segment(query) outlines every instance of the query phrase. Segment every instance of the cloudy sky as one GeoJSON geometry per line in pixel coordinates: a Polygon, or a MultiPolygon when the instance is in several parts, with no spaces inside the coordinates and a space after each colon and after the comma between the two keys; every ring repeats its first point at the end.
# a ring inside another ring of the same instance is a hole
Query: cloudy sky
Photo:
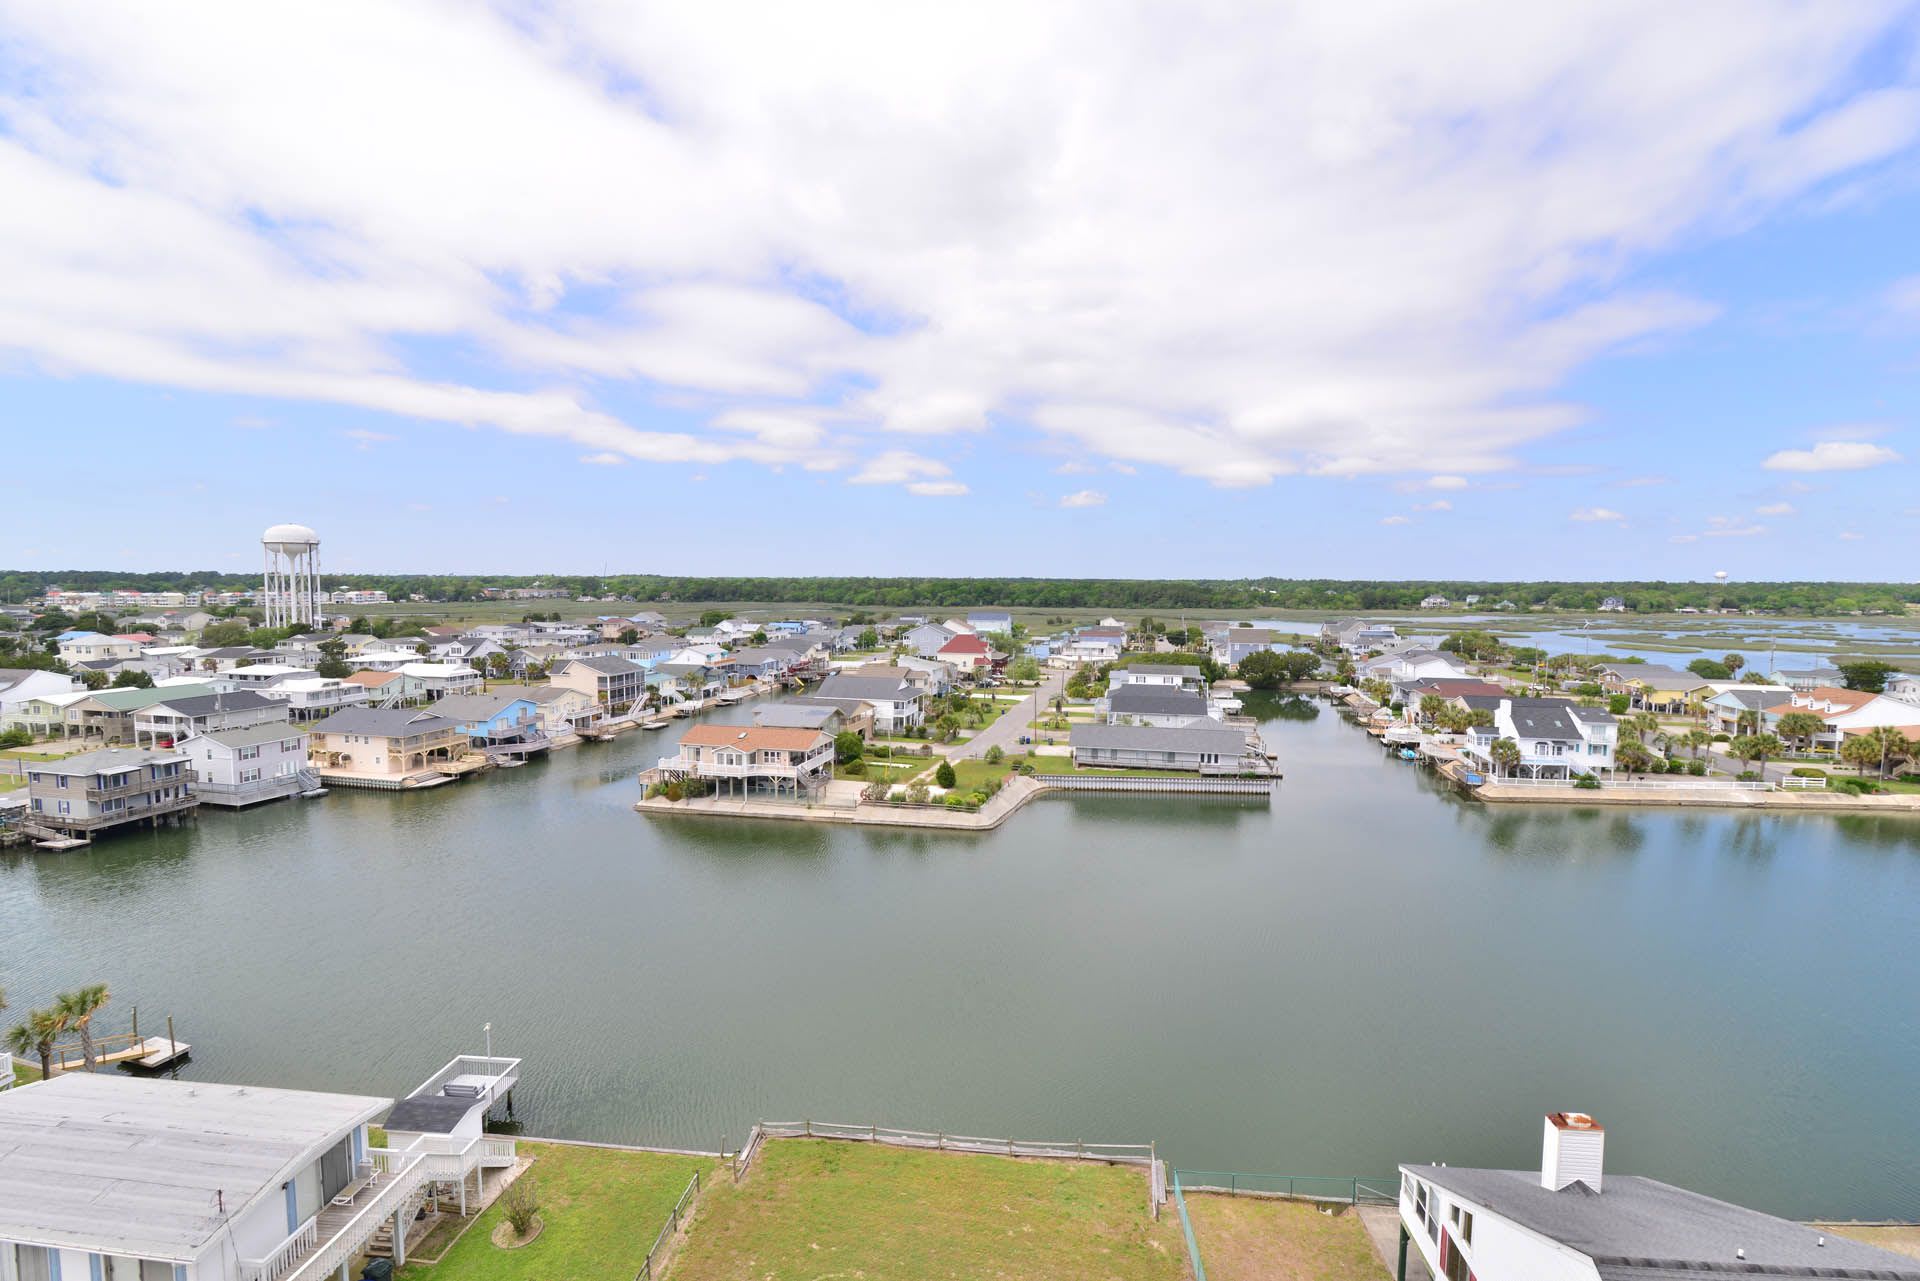
{"type": "Polygon", "coordinates": [[[336,569],[1566,577],[1914,577],[1920,541],[1920,11],[1853,0],[1443,4],[663,4],[604,3],[0,4],[0,563],[28,567],[247,567],[258,528],[283,519],[314,524],[336,569]]]}

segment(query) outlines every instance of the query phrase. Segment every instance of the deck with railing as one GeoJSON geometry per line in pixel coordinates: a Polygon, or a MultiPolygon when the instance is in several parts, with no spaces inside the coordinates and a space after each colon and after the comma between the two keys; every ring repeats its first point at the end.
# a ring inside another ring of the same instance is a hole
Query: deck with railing
{"type": "Polygon", "coordinates": [[[371,1178],[346,1204],[326,1204],[314,1218],[307,1220],[265,1257],[240,1260],[239,1281],[323,1281],[359,1254],[384,1221],[403,1209],[426,1180],[427,1154],[418,1148],[417,1143],[401,1149],[370,1148],[367,1163],[361,1170],[371,1178]]]}

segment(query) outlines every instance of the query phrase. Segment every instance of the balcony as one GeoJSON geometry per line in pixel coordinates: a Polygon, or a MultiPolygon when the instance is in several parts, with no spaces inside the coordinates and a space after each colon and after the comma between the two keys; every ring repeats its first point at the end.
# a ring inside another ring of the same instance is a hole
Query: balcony
{"type": "Polygon", "coordinates": [[[369,1180],[348,1198],[344,1193],[289,1235],[275,1250],[261,1258],[240,1260],[239,1281],[324,1281],[360,1253],[381,1224],[403,1210],[428,1177],[428,1156],[416,1143],[404,1149],[371,1148],[356,1175],[369,1180]]]}

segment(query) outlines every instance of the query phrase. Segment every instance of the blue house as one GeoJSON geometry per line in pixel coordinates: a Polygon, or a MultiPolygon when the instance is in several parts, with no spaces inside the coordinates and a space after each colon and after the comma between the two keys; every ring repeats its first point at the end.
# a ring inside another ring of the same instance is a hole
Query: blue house
{"type": "Polygon", "coordinates": [[[448,695],[434,704],[435,715],[455,721],[474,746],[488,746],[523,742],[540,736],[538,724],[538,705],[529,697],[505,693],[448,695]]]}

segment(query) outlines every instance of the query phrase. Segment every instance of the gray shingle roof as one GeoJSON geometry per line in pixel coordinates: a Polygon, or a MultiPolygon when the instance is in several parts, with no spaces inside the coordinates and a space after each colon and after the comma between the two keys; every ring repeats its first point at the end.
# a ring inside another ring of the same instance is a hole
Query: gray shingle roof
{"type": "Polygon", "coordinates": [[[824,728],[840,710],[835,707],[823,704],[806,704],[791,702],[778,702],[760,705],[753,711],[753,724],[765,727],[824,728]]]}
{"type": "Polygon", "coordinates": [[[315,733],[346,733],[385,737],[403,737],[458,728],[458,722],[429,711],[414,709],[389,709],[355,707],[343,709],[312,725],[310,730],[315,733]]]}
{"type": "Polygon", "coordinates": [[[306,731],[287,722],[269,722],[263,724],[239,728],[211,730],[183,741],[183,745],[201,738],[213,740],[225,746],[236,748],[256,745],[261,743],[303,737],[306,731]]]}
{"type": "Polygon", "coordinates": [[[1176,715],[1205,716],[1209,705],[1206,696],[1196,692],[1163,687],[1128,684],[1116,687],[1109,696],[1109,708],[1113,715],[1176,715]]]}
{"type": "Polygon", "coordinates": [[[1143,675],[1166,676],[1177,676],[1198,679],[1202,673],[1197,665],[1167,664],[1132,664],[1120,670],[1143,675]]]}
{"type": "Polygon", "coordinates": [[[582,666],[602,674],[609,675],[636,674],[642,670],[635,664],[622,659],[609,658],[575,658],[566,660],[568,664],[582,666]]]}
{"type": "Polygon", "coordinates": [[[1076,748],[1096,748],[1186,753],[1209,753],[1237,757],[1245,751],[1247,744],[1246,734],[1238,729],[1213,724],[1173,727],[1086,724],[1074,726],[1070,733],[1069,744],[1076,748]]]}
{"type": "Polygon", "coordinates": [[[510,692],[492,692],[479,694],[449,695],[435,702],[432,709],[435,714],[463,722],[476,722],[492,719],[517,701],[534,702],[529,693],[517,691],[510,692]]]}
{"type": "Polygon", "coordinates": [[[1595,1259],[1600,1275],[1610,1281],[1660,1281],[1664,1278],[1748,1272],[1776,1276],[1920,1279],[1920,1262],[1829,1234],[1821,1247],[1817,1230],[1644,1177],[1607,1174],[1600,1194],[1579,1183],[1557,1192],[1542,1188],[1538,1171],[1490,1170],[1431,1166],[1403,1166],[1404,1171],[1595,1259]],[[1744,1263],[1736,1259],[1736,1249],[1745,1251],[1744,1263]]]}
{"type": "Polygon", "coordinates": [[[1581,738],[1575,719],[1569,714],[1570,704],[1557,700],[1512,700],[1511,715],[1517,733],[1524,738],[1571,740],[1581,738]]]}
{"type": "Polygon", "coordinates": [[[176,698],[164,698],[150,705],[149,709],[163,706],[183,716],[198,716],[216,712],[234,712],[287,707],[283,701],[269,698],[254,690],[236,690],[230,692],[192,695],[176,698]]]}
{"type": "Polygon", "coordinates": [[[888,677],[869,677],[839,674],[828,677],[815,692],[817,696],[826,698],[889,701],[907,701],[920,696],[922,691],[902,680],[888,677]]]}

